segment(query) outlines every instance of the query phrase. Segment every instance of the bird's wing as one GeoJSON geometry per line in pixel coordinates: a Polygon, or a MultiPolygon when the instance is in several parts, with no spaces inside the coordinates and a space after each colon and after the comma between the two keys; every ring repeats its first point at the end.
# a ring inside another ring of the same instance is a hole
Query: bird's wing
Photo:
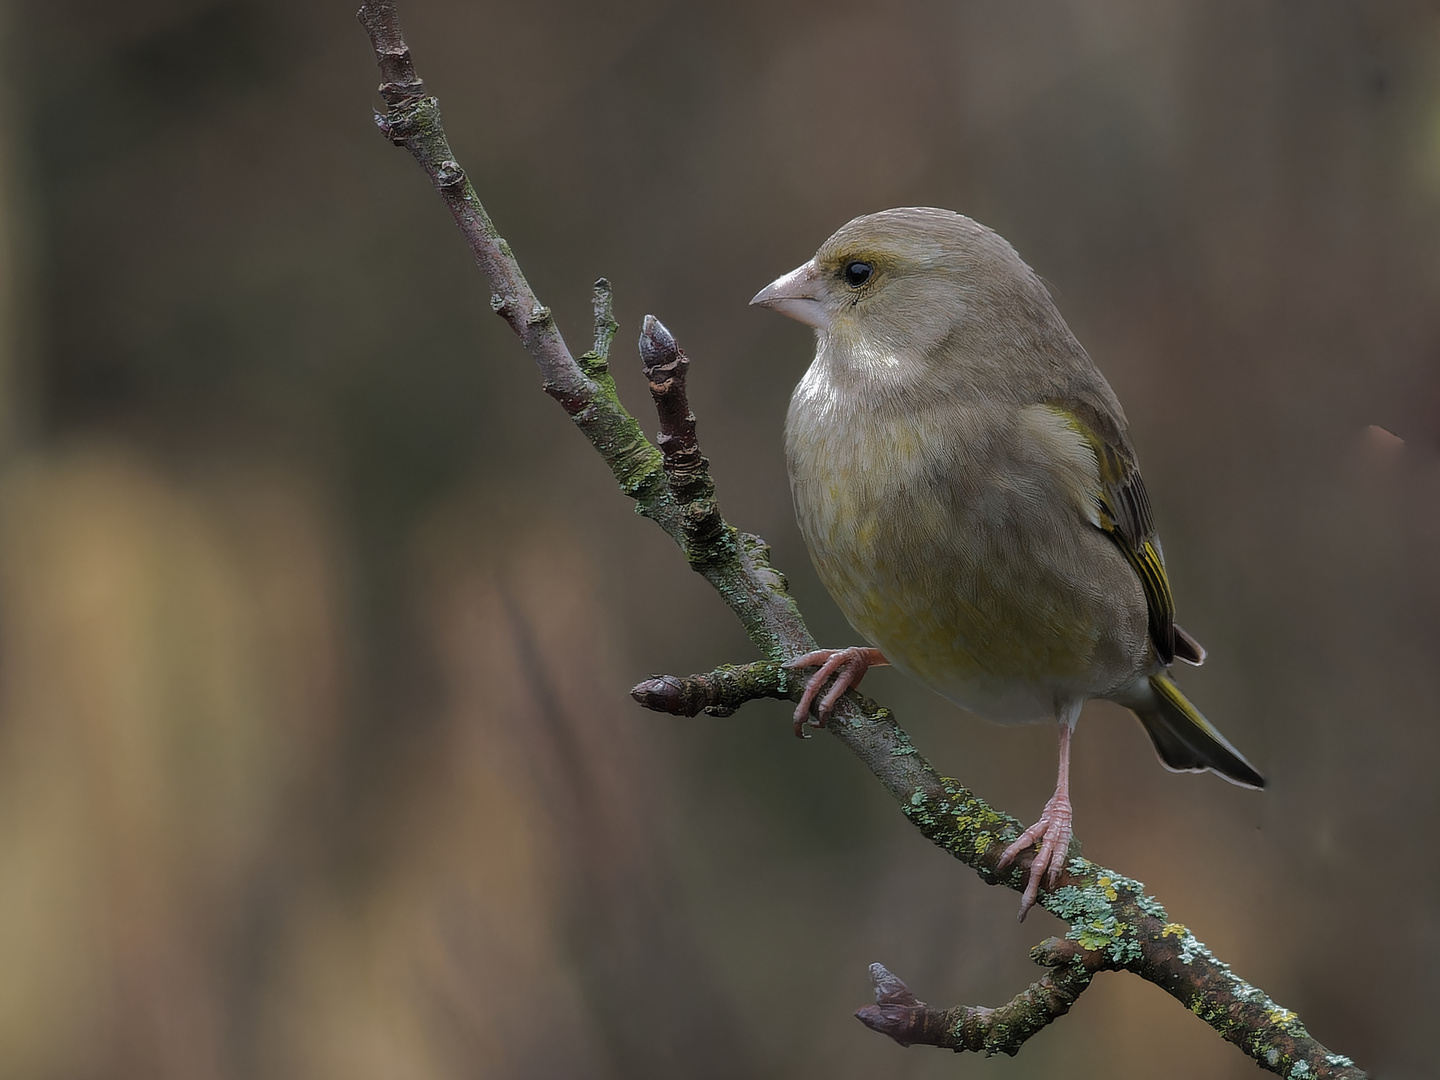
{"type": "Polygon", "coordinates": [[[1197,663],[1204,650],[1174,624],[1174,604],[1148,497],[1135,457],[1124,432],[1110,415],[1103,410],[1073,402],[1058,407],[1093,450],[1098,465],[1099,487],[1092,494],[1096,504],[1098,527],[1114,542],[1140,579],[1148,607],[1148,629],[1159,659],[1168,666],[1179,651],[1183,658],[1197,663]]]}

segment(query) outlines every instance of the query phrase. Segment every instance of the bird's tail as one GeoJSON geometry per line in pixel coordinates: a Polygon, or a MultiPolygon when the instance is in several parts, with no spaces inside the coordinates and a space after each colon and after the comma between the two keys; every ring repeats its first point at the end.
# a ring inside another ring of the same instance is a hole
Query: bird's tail
{"type": "Polygon", "coordinates": [[[1144,701],[1125,701],[1138,716],[1152,740],[1161,762],[1172,771],[1212,771],[1240,786],[1259,789],[1264,787],[1264,778],[1224,737],[1183,694],[1168,674],[1163,672],[1149,677],[1150,694],[1142,694],[1144,701]]]}

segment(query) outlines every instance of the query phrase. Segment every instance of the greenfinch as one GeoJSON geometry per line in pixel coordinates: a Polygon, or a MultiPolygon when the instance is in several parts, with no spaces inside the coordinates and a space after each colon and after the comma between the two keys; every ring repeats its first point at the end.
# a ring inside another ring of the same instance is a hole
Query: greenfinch
{"type": "Polygon", "coordinates": [[[1205,650],[1178,625],[1159,540],[1121,406],[1106,380],[1068,328],[1039,278],[999,234],[958,213],[932,208],[901,208],[855,218],[828,239],[811,260],[767,286],[751,300],[815,328],[816,356],[792,395],[785,428],[787,463],[799,525],[820,578],[866,645],[813,652],[790,660],[792,668],[817,668],[796,711],[797,734],[814,705],[819,724],[870,666],[891,663],[952,701],[990,721],[1057,721],[1060,763],[1056,788],[1038,820],[1001,854],[1000,870],[1038,842],[1022,896],[1022,920],[1043,887],[1056,888],[1073,834],[1069,771],[1071,736],[1085,701],[1100,697],[1130,708],[1144,725],[1164,766],[1177,772],[1210,770],[1241,786],[1261,788],[1264,779],[1183,695],[1167,671],[1175,659],[1199,665],[1205,650]]]}

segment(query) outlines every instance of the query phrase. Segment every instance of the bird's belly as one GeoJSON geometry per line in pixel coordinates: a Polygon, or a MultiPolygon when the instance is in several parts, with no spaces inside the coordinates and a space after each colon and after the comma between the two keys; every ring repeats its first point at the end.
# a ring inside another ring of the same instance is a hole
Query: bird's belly
{"type": "MultiPolygon", "coordinates": [[[[924,468],[906,469],[893,455],[881,468],[838,443],[821,455],[792,456],[792,478],[799,521],[820,577],[851,624],[894,663],[952,701],[991,720],[1015,722],[1051,719],[1062,703],[1098,696],[1133,678],[1144,662],[1144,602],[1137,582],[1113,546],[1058,499],[989,482],[986,464],[975,463],[967,483],[930,481],[924,468]]],[[[904,438],[896,436],[884,444],[904,448],[904,438]]]]}
{"type": "Polygon", "coordinates": [[[1107,678],[1094,670],[1095,636],[1091,623],[1062,596],[1046,596],[1032,582],[1020,597],[992,591],[1000,582],[954,566],[948,574],[897,568],[885,557],[860,545],[838,544],[815,556],[822,579],[849,622],[894,664],[961,706],[994,721],[1021,722],[1054,719],[1058,702],[1091,696],[1107,678]]]}

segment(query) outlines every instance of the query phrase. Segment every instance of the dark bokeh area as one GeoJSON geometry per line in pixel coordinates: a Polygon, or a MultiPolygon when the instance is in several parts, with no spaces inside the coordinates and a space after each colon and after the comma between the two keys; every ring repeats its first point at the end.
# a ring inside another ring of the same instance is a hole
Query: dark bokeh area
{"type": "MultiPolygon", "coordinates": [[[[1061,927],[930,848],[838,744],[793,740],[779,702],[688,722],[642,713],[626,694],[639,678],[753,658],[739,626],[656,528],[635,517],[598,459],[544,394],[439,202],[412,161],[373,130],[376,68],[347,3],[19,0],[4,7],[0,203],[0,1074],[37,1080],[293,1078],[1254,1076],[1255,1066],[1154,986],[1110,974],[1011,1061],[899,1048],[851,1019],[879,959],[930,1002],[998,1004],[1036,977],[1026,950],[1061,927]]],[[[652,428],[632,343],[646,311],[664,318],[692,356],[692,400],[729,520],[768,539],[822,640],[852,637],[812,574],[792,519],[781,453],[783,409],[811,351],[807,330],[745,303],[854,214],[915,203],[957,208],[1000,230],[1040,273],[1125,404],[1165,542],[1181,619],[1212,655],[1183,687],[1272,780],[1264,794],[1160,769],[1134,720],[1108,705],[1088,709],[1074,748],[1077,831],[1088,855],[1141,879],[1219,955],[1378,1076],[1424,1076],[1432,1059],[1429,973],[1440,959],[1436,851],[1440,693],[1440,10],[1434,3],[1052,2],[486,4],[408,0],[400,13],[461,161],[576,351],[589,344],[589,283],[612,278],[622,330],[613,361],[623,397],[652,428]]],[[[884,670],[868,680],[938,767],[1017,816],[1033,820],[1053,784],[1054,732],[987,725],[884,670]]]]}

